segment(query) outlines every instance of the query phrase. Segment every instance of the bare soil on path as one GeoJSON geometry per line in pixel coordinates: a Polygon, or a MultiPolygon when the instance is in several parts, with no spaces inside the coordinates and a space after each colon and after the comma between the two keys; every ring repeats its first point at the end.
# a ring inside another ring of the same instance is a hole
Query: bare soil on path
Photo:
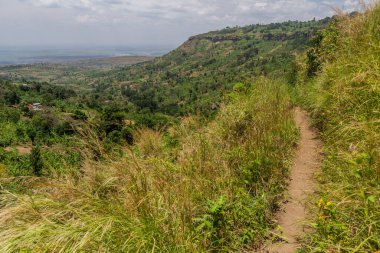
{"type": "MultiPolygon", "coordinates": [[[[27,146],[19,146],[15,147],[16,151],[21,155],[26,155],[31,153],[32,148],[27,146]]],[[[11,152],[12,152],[14,148],[10,147],[8,147],[4,149],[6,150],[4,151],[11,152]]]]}
{"type": "Polygon", "coordinates": [[[304,233],[307,228],[305,222],[308,216],[307,207],[308,201],[310,197],[315,191],[317,187],[314,177],[315,172],[321,167],[322,158],[321,151],[322,144],[317,135],[317,131],[311,127],[309,116],[305,111],[297,107],[294,116],[296,125],[300,130],[300,142],[294,160],[294,164],[290,171],[290,179],[286,201],[283,205],[277,217],[279,226],[282,232],[281,237],[284,241],[277,243],[273,243],[264,250],[264,252],[276,253],[295,253],[300,246],[297,240],[304,233]]]}

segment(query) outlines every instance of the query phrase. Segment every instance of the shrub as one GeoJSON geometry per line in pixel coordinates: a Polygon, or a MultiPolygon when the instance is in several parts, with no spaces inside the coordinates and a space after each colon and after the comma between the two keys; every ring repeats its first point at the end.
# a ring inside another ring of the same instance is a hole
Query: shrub
{"type": "Polygon", "coordinates": [[[74,134],[74,130],[71,123],[67,121],[63,121],[54,127],[54,131],[59,135],[61,136],[66,135],[70,135],[74,134]]]}
{"type": "Polygon", "coordinates": [[[5,95],[5,100],[7,104],[11,105],[15,105],[20,103],[20,98],[16,91],[8,91],[5,95]]]}
{"type": "Polygon", "coordinates": [[[78,120],[82,120],[84,121],[88,119],[87,115],[82,111],[80,110],[75,110],[72,116],[72,118],[78,120]]]}
{"type": "Polygon", "coordinates": [[[41,155],[41,150],[40,146],[34,146],[31,152],[30,157],[30,165],[34,175],[38,176],[42,176],[42,171],[44,167],[41,155]]]}

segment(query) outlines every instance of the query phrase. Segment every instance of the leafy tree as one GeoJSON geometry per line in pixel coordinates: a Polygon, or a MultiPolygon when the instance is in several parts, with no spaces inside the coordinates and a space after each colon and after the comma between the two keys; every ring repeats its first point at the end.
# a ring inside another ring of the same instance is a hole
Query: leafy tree
{"type": "Polygon", "coordinates": [[[33,89],[37,92],[39,93],[41,90],[42,84],[40,83],[36,83],[33,85],[33,89]]]}
{"type": "Polygon", "coordinates": [[[44,113],[46,114],[36,114],[32,119],[32,124],[36,131],[39,132],[46,134],[49,134],[57,124],[57,119],[53,114],[49,113],[44,113]]]}
{"type": "Polygon", "coordinates": [[[124,124],[124,114],[121,110],[117,105],[112,105],[110,106],[105,108],[102,113],[101,118],[101,127],[107,134],[112,132],[113,131],[120,131],[122,128],[124,124]]]}
{"type": "Polygon", "coordinates": [[[41,149],[39,145],[35,146],[34,146],[31,152],[30,157],[30,165],[34,175],[38,176],[42,176],[42,171],[44,167],[41,154],[41,149]]]}
{"type": "Polygon", "coordinates": [[[57,134],[61,136],[66,135],[70,135],[74,134],[74,130],[72,126],[69,121],[65,121],[57,125],[54,129],[54,130],[57,134]]]}
{"type": "Polygon", "coordinates": [[[28,127],[26,130],[26,133],[30,139],[33,144],[34,144],[37,136],[37,134],[36,130],[32,127],[28,127]]]}
{"type": "Polygon", "coordinates": [[[5,108],[0,108],[0,121],[6,121],[16,123],[20,120],[21,116],[20,112],[18,109],[14,108],[10,108],[4,107],[5,108]]]}
{"type": "Polygon", "coordinates": [[[133,132],[132,128],[128,127],[124,127],[121,132],[122,137],[128,144],[132,145],[134,140],[133,137],[133,132]]]}
{"type": "Polygon", "coordinates": [[[19,103],[20,103],[20,98],[16,91],[10,91],[5,94],[5,100],[7,104],[11,105],[15,105],[19,103]]]}

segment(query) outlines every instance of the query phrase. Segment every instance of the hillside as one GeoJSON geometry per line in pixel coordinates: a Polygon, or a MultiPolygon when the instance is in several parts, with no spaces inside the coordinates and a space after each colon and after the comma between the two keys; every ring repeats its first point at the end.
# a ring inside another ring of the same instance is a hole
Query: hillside
{"type": "Polygon", "coordinates": [[[157,58],[151,62],[113,71],[107,73],[97,86],[103,93],[112,87],[121,90],[121,98],[130,101],[138,111],[145,110],[173,115],[185,115],[189,113],[200,113],[208,115],[221,103],[223,95],[231,91],[234,83],[241,82],[251,83],[261,76],[266,76],[270,78],[282,78],[291,74],[291,65],[295,54],[301,52],[308,43],[309,39],[319,30],[326,26],[330,18],[318,21],[300,22],[296,21],[266,25],[253,25],[245,27],[228,28],[192,37],[177,49],[162,57],[157,58]]]}

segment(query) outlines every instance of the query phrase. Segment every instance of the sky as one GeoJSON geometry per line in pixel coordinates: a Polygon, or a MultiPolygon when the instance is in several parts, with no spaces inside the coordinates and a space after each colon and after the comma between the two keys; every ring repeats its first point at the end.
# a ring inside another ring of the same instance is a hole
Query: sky
{"type": "Polygon", "coordinates": [[[0,46],[129,46],[133,47],[150,46],[167,46],[171,47],[178,46],[190,36],[235,25],[241,26],[259,23],[267,23],[291,20],[309,20],[315,18],[319,19],[334,14],[332,6],[351,11],[358,7],[357,0],[247,0],[0,0],[0,21],[1,27],[0,46]]]}

